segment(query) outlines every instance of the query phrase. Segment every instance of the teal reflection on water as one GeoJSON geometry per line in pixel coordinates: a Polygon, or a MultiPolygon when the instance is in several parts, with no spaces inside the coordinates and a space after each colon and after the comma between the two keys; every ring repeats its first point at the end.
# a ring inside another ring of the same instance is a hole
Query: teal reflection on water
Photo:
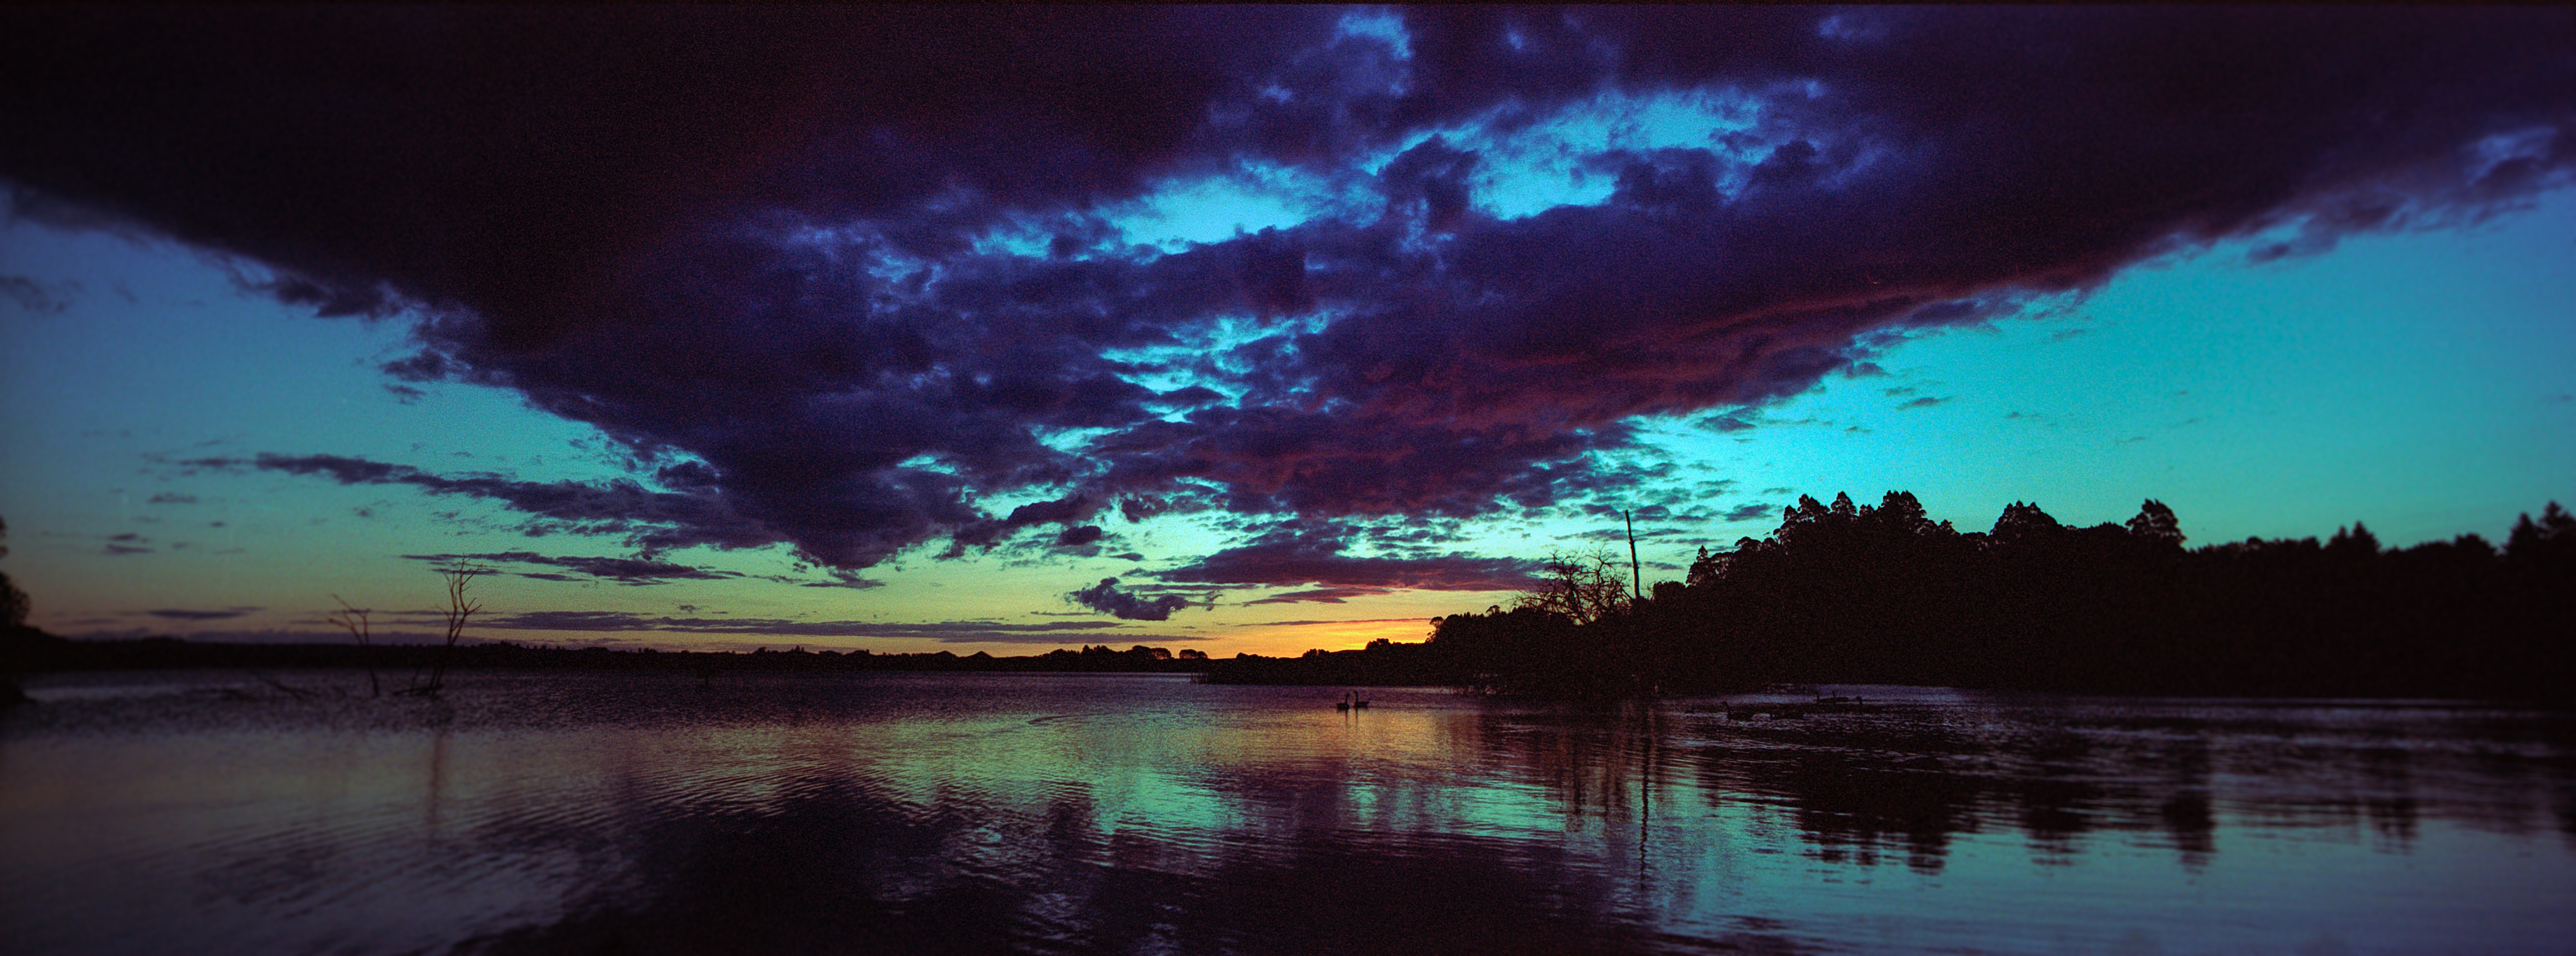
{"type": "Polygon", "coordinates": [[[2567,715],[2451,703],[2007,698],[1912,688],[1822,688],[1808,694],[1588,707],[1512,705],[1421,689],[1374,689],[1371,709],[1334,711],[1341,689],[1212,687],[1165,675],[465,676],[443,700],[365,697],[362,674],[56,674],[0,720],[0,950],[13,953],[738,952],[1818,951],[2043,953],[2562,952],[2576,933],[2576,756],[2567,715]],[[1817,707],[1826,693],[1866,703],[1817,707]]]}

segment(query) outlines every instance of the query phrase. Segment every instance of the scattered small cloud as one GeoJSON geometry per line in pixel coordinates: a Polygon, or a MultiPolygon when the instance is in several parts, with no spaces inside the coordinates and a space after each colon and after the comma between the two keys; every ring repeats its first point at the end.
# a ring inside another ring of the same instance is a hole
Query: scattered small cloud
{"type": "Polygon", "coordinates": [[[1132,591],[1118,589],[1118,578],[1103,578],[1098,584],[1069,593],[1065,597],[1069,601],[1119,619],[1158,621],[1167,620],[1173,611],[1190,606],[1194,602],[1188,597],[1167,593],[1149,597],[1132,591]]]}
{"type": "Polygon", "coordinates": [[[1260,599],[1243,602],[1246,606],[1253,605],[1299,603],[1344,603],[1349,599],[1394,593],[1392,589],[1364,587],[1333,587],[1295,591],[1271,595],[1260,599]]]}
{"type": "Polygon", "coordinates": [[[798,582],[800,586],[818,588],[835,588],[859,590],[878,588],[886,584],[884,580],[864,577],[855,572],[838,569],[826,569],[827,579],[823,580],[798,582]]]}
{"type": "Polygon", "coordinates": [[[265,610],[256,606],[238,606],[217,610],[185,609],[158,609],[142,612],[152,616],[171,620],[192,621],[219,620],[239,617],[265,610]]]}
{"type": "Polygon", "coordinates": [[[71,295],[80,291],[80,284],[73,282],[47,284],[28,276],[15,274],[0,274],[0,298],[14,303],[21,309],[32,314],[49,315],[60,314],[68,309],[71,295]]]}
{"type": "Polygon", "coordinates": [[[1755,427],[1752,423],[1744,419],[1740,413],[1731,412],[1703,418],[1696,423],[1699,427],[1723,433],[1728,433],[1749,430],[1755,427]]]}
{"type": "Polygon", "coordinates": [[[1724,513],[1723,519],[1730,522],[1741,522],[1768,518],[1778,511],[1777,507],[1765,504],[1754,503],[1740,506],[1724,513]]]}

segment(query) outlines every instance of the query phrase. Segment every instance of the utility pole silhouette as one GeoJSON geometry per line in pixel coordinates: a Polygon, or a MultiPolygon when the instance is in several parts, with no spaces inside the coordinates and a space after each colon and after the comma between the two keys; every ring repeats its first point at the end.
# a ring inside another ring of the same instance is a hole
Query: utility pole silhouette
{"type": "Polygon", "coordinates": [[[1636,600],[1643,601],[1645,596],[1642,590],[1642,577],[1634,533],[1632,512],[1623,509],[1623,519],[1626,523],[1627,536],[1631,551],[1632,563],[1632,584],[1636,600]]]}

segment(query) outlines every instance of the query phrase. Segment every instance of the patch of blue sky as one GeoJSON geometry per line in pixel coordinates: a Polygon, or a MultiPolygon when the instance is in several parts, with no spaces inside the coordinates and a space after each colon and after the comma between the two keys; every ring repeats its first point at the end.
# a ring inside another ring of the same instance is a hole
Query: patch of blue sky
{"type": "Polygon", "coordinates": [[[1056,232],[1036,223],[1013,220],[975,236],[969,246],[977,256],[992,256],[999,255],[1038,259],[1044,259],[1050,256],[1056,232]]]}
{"type": "Polygon", "coordinates": [[[1525,217],[1564,205],[1587,206],[1605,202],[1614,191],[1616,172],[1598,162],[1606,153],[1674,148],[1707,149],[1749,164],[1762,156],[1740,156],[1723,141],[1728,134],[1755,129],[1760,119],[1760,101],[1732,89],[1683,89],[1633,93],[1614,91],[1560,109],[1539,120],[1505,125],[1503,110],[1457,126],[1420,132],[1359,164],[1374,175],[1404,152],[1438,137],[1454,148],[1476,152],[1478,160],[1470,179],[1473,204],[1488,215],[1504,219],[1525,217]]]}
{"type": "MultiPolygon", "coordinates": [[[[1667,90],[1640,94],[1612,92],[1559,110],[1546,118],[1496,131],[1501,115],[1488,115],[1458,126],[1417,132],[1354,164],[1357,171],[1375,177],[1400,154],[1436,137],[1479,156],[1470,180],[1474,205],[1496,218],[1519,218],[1559,206],[1599,204],[1612,194],[1616,172],[1599,166],[1598,159],[1608,151],[1677,148],[1711,149],[1746,164],[1762,159],[1725,145],[1724,137],[1759,125],[1759,101],[1735,90],[1667,90]]],[[[1362,181],[1263,163],[1247,163],[1220,174],[1177,177],[1131,203],[1107,211],[1106,220],[1121,231],[1127,242],[1172,251],[1274,227],[1286,229],[1322,216],[1361,220],[1375,216],[1380,200],[1362,181]]],[[[1042,254],[1042,238],[1027,247],[1042,254]]]]}
{"type": "MultiPolygon", "coordinates": [[[[1221,314],[1199,323],[1170,328],[1176,344],[1105,350],[1101,353],[1105,360],[1133,366],[1134,370],[1121,373],[1120,379],[1162,393],[1196,386],[1210,389],[1231,402],[1241,400],[1249,391],[1235,376],[1247,376],[1261,371],[1261,365],[1242,359],[1241,348],[1270,339],[1293,340],[1296,335],[1319,333],[1336,313],[1329,308],[1294,317],[1265,319],[1243,314],[1221,314]]],[[[1190,409],[1173,409],[1162,417],[1174,421],[1186,415],[1190,409]]]]}
{"type": "Polygon", "coordinates": [[[1118,433],[1120,429],[1094,427],[1039,430],[1035,437],[1040,444],[1060,453],[1077,456],[1086,454],[1090,444],[1101,437],[1118,433]]]}
{"type": "MultiPolygon", "coordinates": [[[[339,486],[315,477],[183,466],[187,459],[319,454],[349,455],[447,474],[491,472],[532,480],[599,480],[627,474],[619,449],[590,427],[537,412],[507,391],[459,384],[427,384],[408,399],[389,390],[378,364],[415,348],[403,320],[318,319],[247,289],[261,270],[164,243],[51,229],[21,220],[0,224],[0,262],[61,295],[58,308],[0,307],[0,444],[0,513],[11,521],[11,573],[43,598],[38,613],[119,606],[298,608],[333,591],[362,592],[377,578],[418,573],[396,555],[423,550],[507,550],[526,546],[517,521],[489,503],[424,495],[410,486],[339,486]]],[[[287,610],[225,620],[224,627],[285,626],[287,610]]]]}
{"type": "Polygon", "coordinates": [[[1176,325],[1169,330],[1177,343],[1102,351],[1103,358],[1152,370],[1121,375],[1128,381],[1161,391],[1198,385],[1238,398],[1245,390],[1226,377],[1261,372],[1263,365],[1243,359],[1245,347],[1277,339],[1281,349],[1293,351],[1295,337],[1320,333],[1340,312],[1327,306],[1296,316],[1267,318],[1237,313],[1219,314],[1194,324],[1176,325]]]}
{"type": "Polygon", "coordinates": [[[1135,201],[1105,211],[1105,220],[1121,231],[1125,242],[1177,253],[1193,244],[1219,242],[1270,228],[1287,228],[1303,223],[1336,201],[1333,191],[1321,181],[1280,170],[1264,169],[1172,179],[1135,201]]]}
{"type": "MultiPolygon", "coordinates": [[[[2576,190],[2562,190],[2478,227],[2349,238],[2331,252],[2249,265],[2244,254],[2265,239],[2234,241],[2125,271],[2081,302],[1976,326],[1912,335],[1878,356],[1888,375],[1829,379],[1812,391],[1739,416],[1757,427],[1738,431],[1654,429],[1653,440],[1750,488],[1789,487],[1768,503],[1846,490],[1865,503],[1886,490],[1915,491],[1935,517],[1983,531],[2007,501],[2035,501],[2064,522],[2124,521],[2149,496],[2175,507],[2193,543],[2325,534],[2360,519],[2393,546],[2474,531],[2496,540],[2515,514],[2576,497],[2576,359],[2576,324],[2567,320],[2576,274],[2564,265],[2576,240],[2576,190]]],[[[1776,524],[1776,514],[1748,523],[1753,534],[1776,524]]]]}

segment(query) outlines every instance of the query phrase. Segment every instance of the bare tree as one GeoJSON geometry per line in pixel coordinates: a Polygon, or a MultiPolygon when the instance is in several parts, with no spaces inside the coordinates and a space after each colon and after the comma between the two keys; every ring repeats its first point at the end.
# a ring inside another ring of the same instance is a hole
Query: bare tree
{"type": "Polygon", "coordinates": [[[346,600],[335,594],[333,599],[340,604],[342,610],[327,617],[330,622],[348,631],[361,648],[361,655],[369,674],[371,696],[380,696],[381,690],[372,650],[369,618],[370,610],[352,607],[346,600]]]}
{"type": "Polygon", "coordinates": [[[1545,567],[1545,576],[1539,587],[1521,593],[1515,600],[1515,608],[1532,608],[1563,615],[1579,624],[1587,624],[1625,611],[1629,604],[1629,582],[1616,575],[1616,554],[1606,546],[1588,553],[1572,555],[1552,551],[1545,567]]]}
{"type": "MultiPolygon", "coordinates": [[[[29,701],[20,685],[28,663],[25,656],[30,653],[27,643],[31,634],[21,633],[31,608],[29,596],[17,587],[5,572],[0,572],[0,707],[29,701]]],[[[8,554],[5,539],[7,529],[5,520],[0,520],[0,558],[8,554]]]]}
{"type": "Polygon", "coordinates": [[[481,609],[480,603],[468,597],[472,578],[491,572],[489,568],[467,563],[438,569],[445,581],[448,594],[448,606],[445,612],[445,634],[444,644],[426,684],[414,687],[413,693],[435,694],[443,688],[444,676],[469,618],[481,609]]]}
{"type": "MultiPolygon", "coordinates": [[[[5,573],[0,573],[0,635],[24,626],[31,609],[31,602],[27,594],[16,586],[5,573]]],[[[7,530],[5,520],[0,520],[0,542],[4,542],[7,530]]],[[[0,543],[0,557],[6,557],[9,551],[5,543],[0,543]]]]}

